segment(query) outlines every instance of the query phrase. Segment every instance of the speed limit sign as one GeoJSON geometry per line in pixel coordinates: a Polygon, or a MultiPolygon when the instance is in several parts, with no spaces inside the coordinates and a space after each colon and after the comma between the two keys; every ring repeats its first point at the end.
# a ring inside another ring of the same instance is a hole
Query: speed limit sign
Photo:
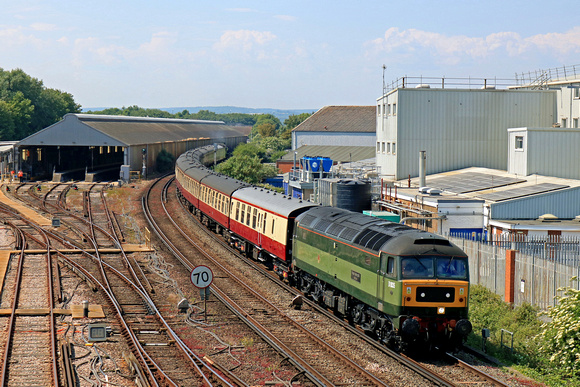
{"type": "Polygon", "coordinates": [[[210,286],[213,280],[213,273],[210,268],[204,265],[201,265],[194,268],[191,273],[191,281],[194,286],[201,289],[206,288],[210,286]]]}

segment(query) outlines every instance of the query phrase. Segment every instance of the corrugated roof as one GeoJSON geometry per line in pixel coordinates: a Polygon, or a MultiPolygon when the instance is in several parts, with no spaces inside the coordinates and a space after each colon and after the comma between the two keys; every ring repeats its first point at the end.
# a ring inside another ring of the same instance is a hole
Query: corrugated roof
{"type": "Polygon", "coordinates": [[[374,106],[328,106],[324,107],[312,115],[307,119],[293,129],[293,131],[324,132],[324,131],[333,132],[369,132],[376,133],[376,107],[374,106]]]}
{"type": "Polygon", "coordinates": [[[245,135],[242,130],[232,126],[228,126],[220,121],[211,121],[176,119],[118,116],[95,115],[89,114],[74,114],[81,122],[103,133],[128,145],[161,142],[171,142],[189,139],[229,137],[235,137],[245,135]]]}
{"type": "MultiPolygon", "coordinates": [[[[376,155],[375,147],[351,146],[328,146],[306,145],[296,149],[297,154],[296,156],[297,160],[305,156],[312,157],[328,157],[337,162],[352,162],[374,158],[376,155]]],[[[289,152],[280,159],[283,160],[293,161],[294,157],[294,152],[289,152]]]]}

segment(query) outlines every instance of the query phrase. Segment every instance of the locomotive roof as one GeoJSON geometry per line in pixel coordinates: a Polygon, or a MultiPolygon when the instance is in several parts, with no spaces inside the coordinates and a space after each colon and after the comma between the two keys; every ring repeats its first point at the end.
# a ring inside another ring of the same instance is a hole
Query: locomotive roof
{"type": "Polygon", "coordinates": [[[435,254],[454,255],[465,255],[462,251],[443,237],[401,224],[333,207],[316,207],[301,215],[297,219],[301,226],[315,231],[336,239],[344,241],[349,244],[353,244],[375,252],[382,251],[397,255],[422,254],[433,250],[435,254]]]}
{"type": "Polygon", "coordinates": [[[291,196],[278,193],[259,187],[252,186],[238,190],[231,197],[250,203],[259,203],[259,207],[285,217],[290,217],[310,207],[317,206],[317,204],[296,198],[292,198],[291,196]]]}

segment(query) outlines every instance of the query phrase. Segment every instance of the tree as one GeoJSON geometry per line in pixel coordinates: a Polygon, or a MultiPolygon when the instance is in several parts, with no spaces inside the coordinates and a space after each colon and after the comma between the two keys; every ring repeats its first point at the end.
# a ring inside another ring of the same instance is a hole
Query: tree
{"type": "Polygon", "coordinates": [[[175,160],[174,156],[164,149],[162,149],[157,156],[156,163],[156,168],[158,172],[165,172],[173,169],[175,160]]]}
{"type": "Polygon", "coordinates": [[[292,129],[299,125],[301,123],[312,115],[312,113],[300,113],[302,114],[294,115],[290,115],[284,122],[286,129],[292,129]]]}
{"type": "Polygon", "coordinates": [[[275,125],[270,122],[263,122],[257,125],[257,130],[260,135],[262,138],[267,137],[272,137],[276,135],[276,129],[275,125]]]}
{"type": "Polygon", "coordinates": [[[276,176],[277,172],[272,166],[262,164],[261,159],[257,156],[245,155],[233,156],[224,162],[216,166],[216,171],[234,178],[240,180],[253,184],[260,183],[264,178],[276,176]]]}
{"type": "MultiPolygon", "coordinates": [[[[12,130],[4,131],[3,136],[10,135],[10,137],[1,137],[5,140],[19,140],[55,123],[68,113],[79,113],[81,108],[74,100],[71,94],[54,89],[46,88],[41,81],[28,75],[21,69],[6,71],[0,68],[0,100],[8,104],[14,126],[12,130]]],[[[3,120],[7,121],[6,105],[3,109],[3,120]]]]}

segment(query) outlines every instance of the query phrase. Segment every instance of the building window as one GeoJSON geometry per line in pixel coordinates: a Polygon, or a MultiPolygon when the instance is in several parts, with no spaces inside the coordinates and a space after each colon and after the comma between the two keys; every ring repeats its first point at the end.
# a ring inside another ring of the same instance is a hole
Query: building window
{"type": "Polygon", "coordinates": [[[377,115],[380,116],[381,114],[381,105],[377,105],[377,115]]]}
{"type": "Polygon", "coordinates": [[[575,99],[580,99],[580,86],[575,86],[573,90],[574,90],[573,93],[575,99]]]}
{"type": "Polygon", "coordinates": [[[523,140],[524,140],[523,136],[516,136],[515,139],[515,149],[519,150],[523,150],[523,140]]]}
{"type": "Polygon", "coordinates": [[[390,115],[391,113],[391,106],[389,103],[387,106],[387,114],[390,115]]]}
{"type": "Polygon", "coordinates": [[[380,142],[377,142],[376,151],[378,153],[380,153],[380,142]]]}
{"type": "Polygon", "coordinates": [[[562,118],[561,125],[562,128],[567,128],[567,118],[562,118]]]}
{"type": "Polygon", "coordinates": [[[386,112],[387,105],[384,103],[383,106],[383,116],[386,116],[387,115],[386,112]]]}
{"type": "Polygon", "coordinates": [[[575,128],[579,128],[578,124],[579,124],[578,118],[573,118],[573,127],[575,128]]]}
{"type": "Polygon", "coordinates": [[[397,115],[397,106],[394,102],[393,105],[393,115],[397,115]]]}
{"type": "Polygon", "coordinates": [[[396,154],[396,143],[393,142],[392,145],[392,154],[396,154]]]}
{"type": "Polygon", "coordinates": [[[391,153],[391,144],[389,141],[387,144],[387,148],[386,153],[389,154],[391,153]]]}
{"type": "Polygon", "coordinates": [[[385,151],[385,142],[382,142],[382,152],[384,155],[385,151]]]}

